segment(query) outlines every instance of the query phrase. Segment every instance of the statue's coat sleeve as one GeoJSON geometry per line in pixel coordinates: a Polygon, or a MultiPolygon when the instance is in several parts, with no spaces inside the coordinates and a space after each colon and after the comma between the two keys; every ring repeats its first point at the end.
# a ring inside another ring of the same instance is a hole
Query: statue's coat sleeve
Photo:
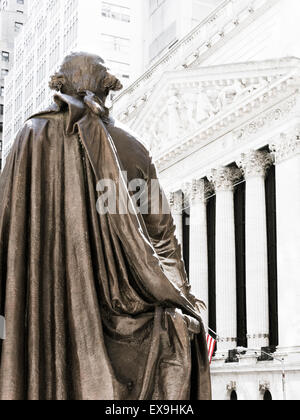
{"type": "Polygon", "coordinates": [[[178,286],[187,291],[188,287],[188,281],[183,260],[182,259],[182,249],[175,235],[176,228],[174,222],[165,194],[161,187],[159,182],[155,165],[153,163],[151,158],[149,156],[149,168],[147,180],[150,211],[146,214],[144,214],[144,218],[149,235],[166,273],[168,278],[178,286]]]}

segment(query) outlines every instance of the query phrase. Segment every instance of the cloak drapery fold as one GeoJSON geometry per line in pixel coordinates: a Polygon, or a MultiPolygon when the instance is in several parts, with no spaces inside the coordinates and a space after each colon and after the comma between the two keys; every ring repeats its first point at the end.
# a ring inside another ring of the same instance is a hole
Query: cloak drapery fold
{"type": "Polygon", "coordinates": [[[183,313],[202,321],[189,293],[185,293],[184,284],[186,280],[180,249],[175,237],[172,217],[168,214],[149,215],[142,217],[135,208],[122,173],[126,170],[129,180],[142,177],[147,183],[156,178],[156,172],[146,149],[135,139],[108,120],[104,122],[78,99],[61,94],[56,97],[57,106],[28,120],[17,138],[0,179],[0,314],[6,317],[6,340],[2,342],[0,373],[0,399],[58,400],[177,399],[210,399],[210,379],[204,328],[195,337],[192,343],[183,313]],[[96,208],[97,197],[96,184],[101,179],[109,179],[115,182],[120,195],[127,198],[132,210],[127,214],[113,214],[99,215],[96,208]]]}

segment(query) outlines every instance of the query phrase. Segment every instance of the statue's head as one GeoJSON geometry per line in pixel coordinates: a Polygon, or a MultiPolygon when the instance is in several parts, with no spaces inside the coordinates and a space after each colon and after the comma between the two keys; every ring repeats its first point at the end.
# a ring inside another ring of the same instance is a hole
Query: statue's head
{"type": "Polygon", "coordinates": [[[119,80],[108,72],[101,57],[87,53],[81,52],[79,53],[71,53],[70,55],[66,56],[58,72],[52,76],[49,85],[51,89],[70,95],[79,95],[85,91],[91,91],[105,101],[110,91],[116,91],[121,90],[123,86],[119,80]]]}

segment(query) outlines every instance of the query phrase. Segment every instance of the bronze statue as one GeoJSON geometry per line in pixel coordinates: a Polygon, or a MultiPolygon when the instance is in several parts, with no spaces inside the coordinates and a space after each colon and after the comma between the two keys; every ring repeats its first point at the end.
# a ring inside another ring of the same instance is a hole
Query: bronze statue
{"type": "MultiPolygon", "coordinates": [[[[121,83],[108,73],[102,58],[84,53],[75,53],[66,57],[59,72],[52,77],[50,87],[56,91],[52,108],[30,118],[18,135],[0,179],[0,314],[6,318],[6,340],[1,341],[0,400],[162,400],[211,399],[209,367],[205,334],[199,310],[200,303],[190,292],[172,217],[169,212],[159,211],[155,214],[138,212],[123,176],[126,171],[129,181],[142,178],[148,186],[158,178],[147,149],[136,139],[116,125],[104,104],[110,91],[122,89],[121,83]],[[99,213],[96,206],[101,194],[96,185],[103,178],[114,182],[119,195],[127,198],[132,211],[99,213]]],[[[163,203],[165,194],[159,189],[159,198],[163,203]]]]}

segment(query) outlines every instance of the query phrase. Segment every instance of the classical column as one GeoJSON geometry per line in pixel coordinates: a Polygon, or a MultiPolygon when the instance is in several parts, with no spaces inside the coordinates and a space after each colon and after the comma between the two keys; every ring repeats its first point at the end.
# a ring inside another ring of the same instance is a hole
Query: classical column
{"type": "Polygon", "coordinates": [[[268,281],[268,255],[266,201],[265,180],[266,172],[273,162],[272,156],[268,152],[252,151],[247,154],[243,154],[238,164],[241,168],[244,174],[246,181],[246,280],[247,324],[247,335],[249,348],[260,348],[269,346],[269,304],[268,281]]]}
{"type": "MultiPolygon", "coordinates": [[[[208,182],[203,179],[199,180],[193,180],[192,184],[189,187],[190,217],[190,282],[193,294],[200,299],[205,302],[208,308],[209,295],[208,282],[208,254],[207,231],[207,195],[210,190],[210,186],[208,182]]],[[[203,320],[206,326],[208,325],[208,311],[203,313],[203,320]]]]}
{"type": "Polygon", "coordinates": [[[183,195],[181,191],[177,191],[179,192],[172,193],[170,194],[169,199],[170,206],[172,214],[176,228],[176,232],[175,233],[178,240],[181,245],[183,244],[183,195]]]}
{"type": "Polygon", "coordinates": [[[241,176],[240,170],[236,168],[222,167],[216,170],[213,170],[210,178],[214,185],[216,193],[216,301],[217,323],[217,332],[221,340],[218,344],[218,352],[235,349],[237,345],[237,302],[236,279],[236,262],[235,239],[234,202],[234,185],[241,176]]]}
{"type": "Polygon", "coordinates": [[[279,346],[283,348],[300,347],[300,126],[283,136],[271,147],[275,153],[276,165],[276,185],[277,207],[277,239],[278,261],[278,290],[279,346]]]}

